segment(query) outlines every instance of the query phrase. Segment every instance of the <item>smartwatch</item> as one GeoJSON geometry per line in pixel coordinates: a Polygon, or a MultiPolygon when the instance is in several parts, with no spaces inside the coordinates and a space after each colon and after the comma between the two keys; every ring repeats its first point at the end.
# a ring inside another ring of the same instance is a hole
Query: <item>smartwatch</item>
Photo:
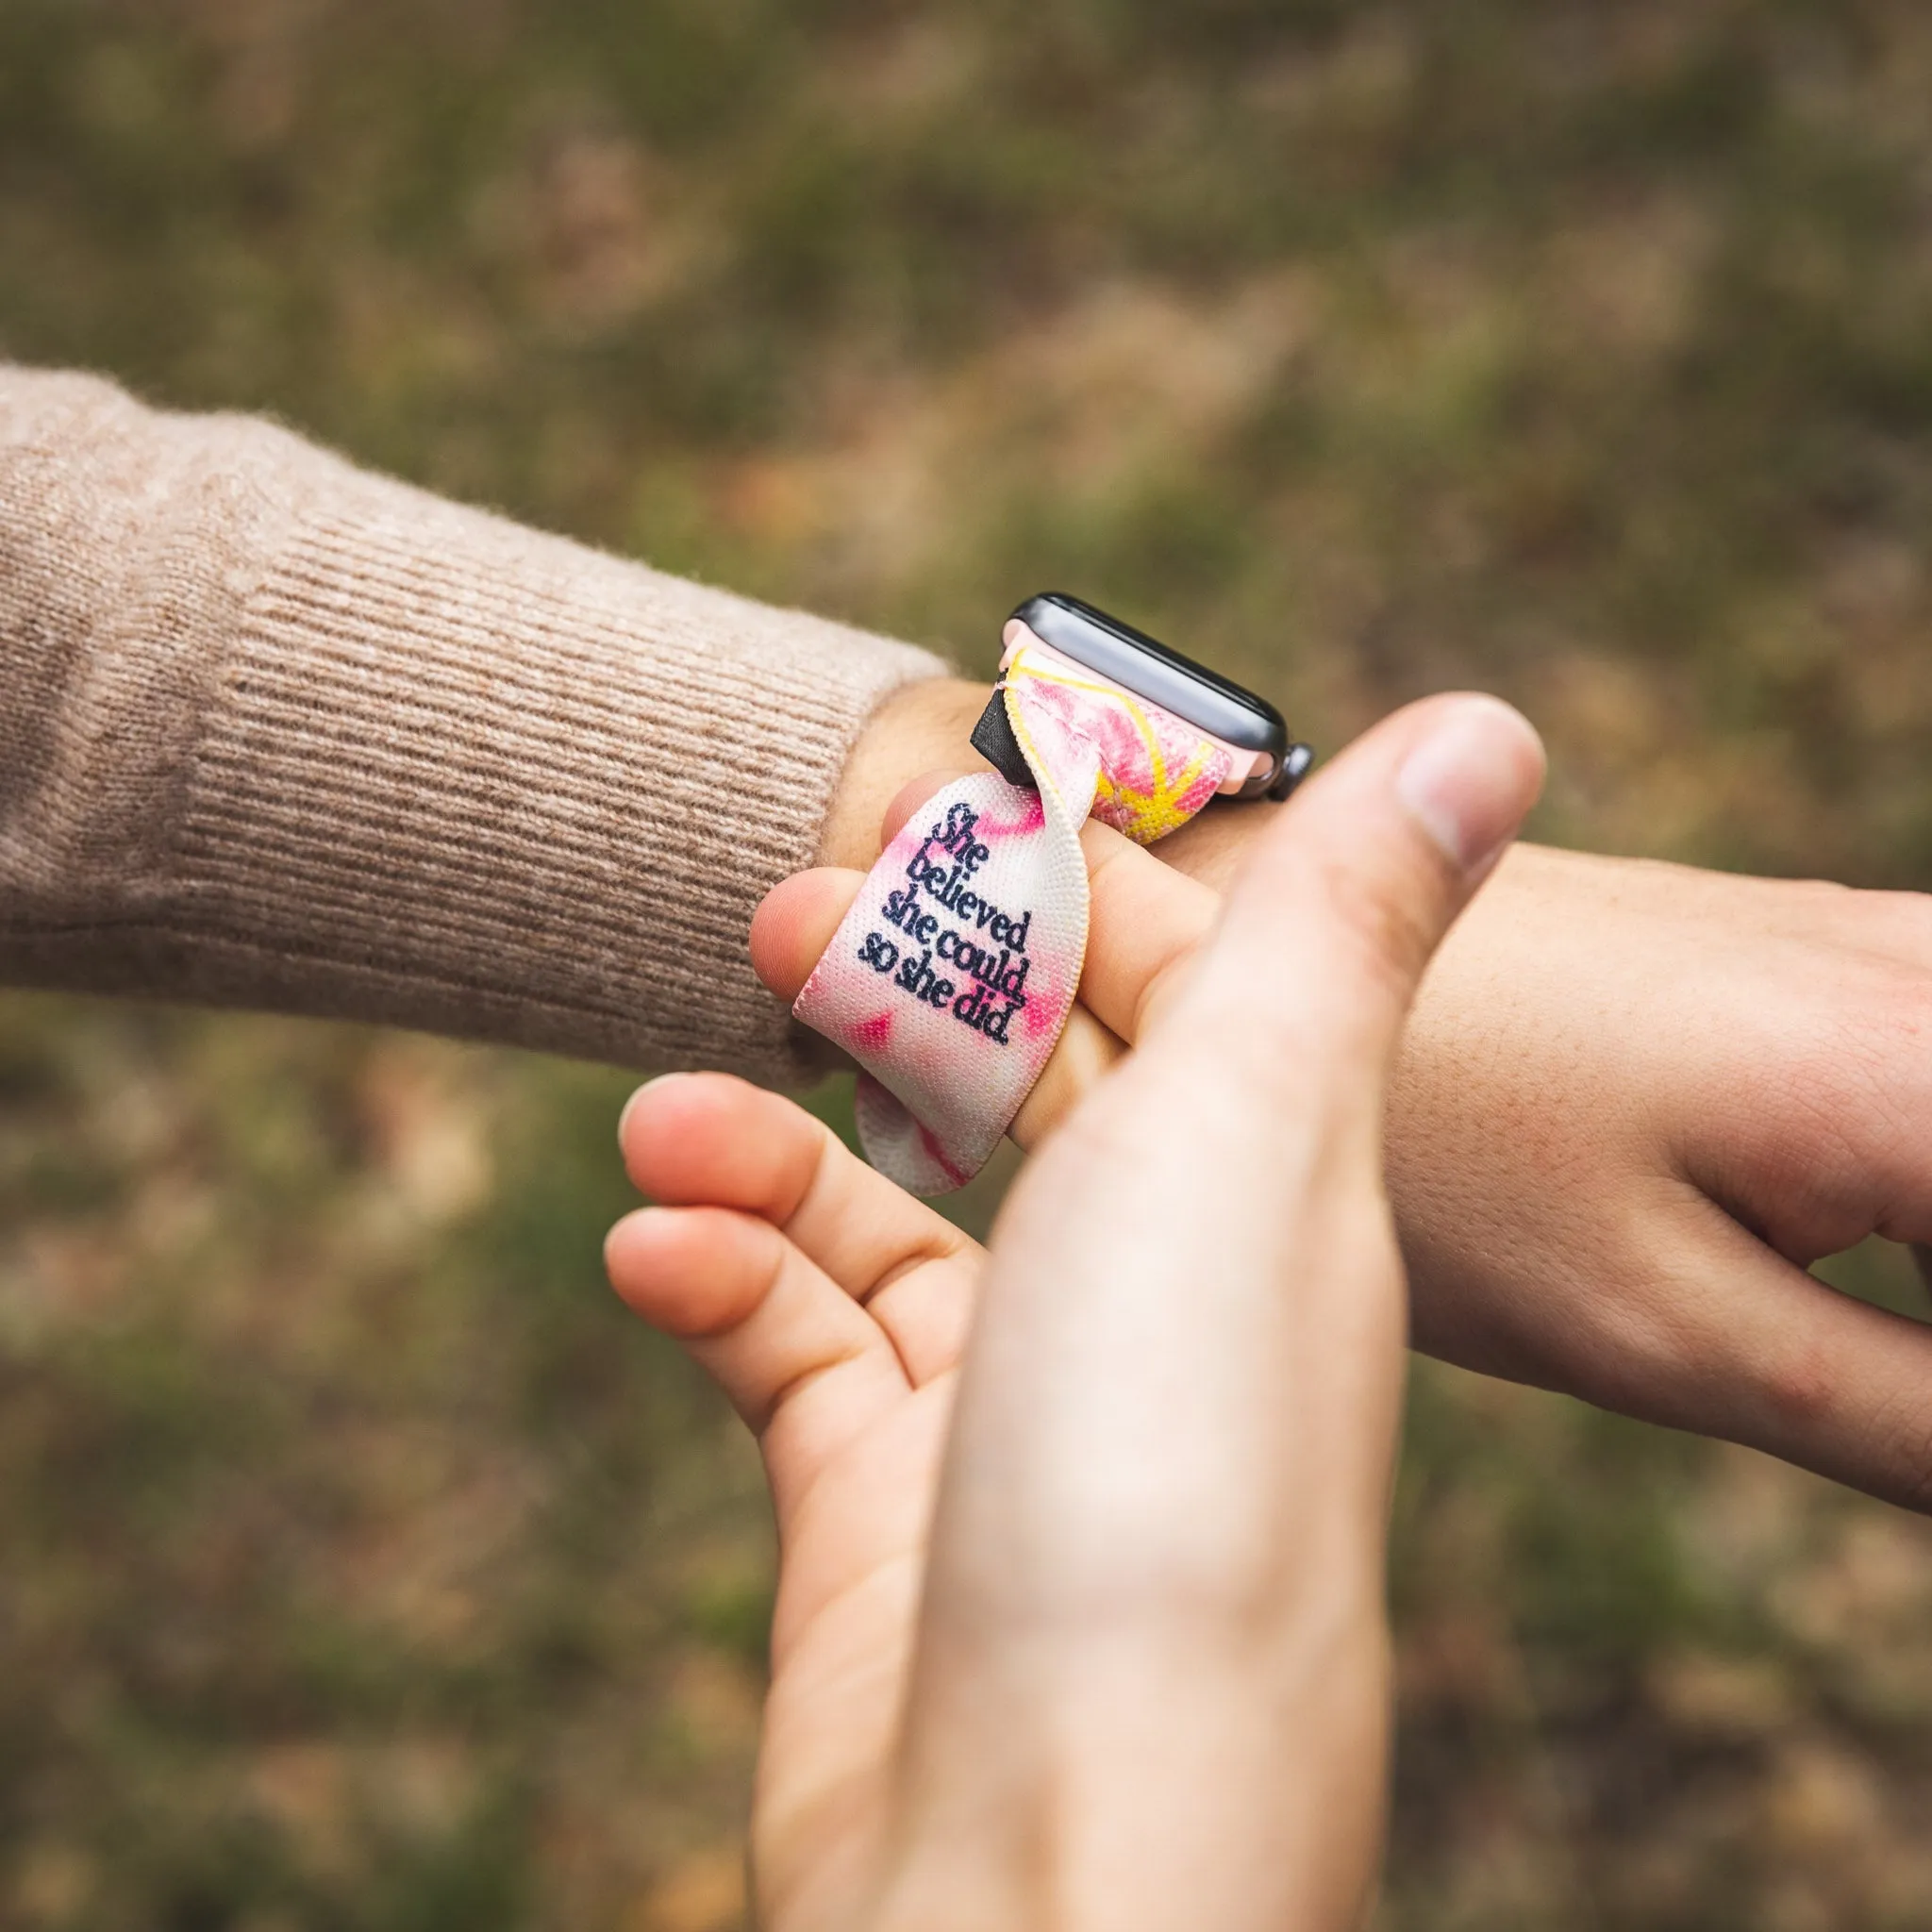
{"type": "Polygon", "coordinates": [[[1145,845],[1181,827],[1216,797],[1286,797],[1313,758],[1269,703],[1078,598],[1045,592],[1020,605],[1004,625],[1000,682],[971,740],[991,766],[946,785],[897,831],[866,878],[793,1007],[794,1015],[843,1048],[860,1066],[855,1110],[860,1141],[875,1166],[914,1192],[941,1193],[970,1181],[998,1143],[1050,1058],[1077,996],[1088,940],[1091,894],[1081,829],[1090,817],[1145,845]]]}
{"type": "MultiPolygon", "coordinates": [[[[1043,661],[1059,660],[1174,715],[1234,755],[1229,776],[1220,788],[1224,795],[1286,799],[1314,761],[1310,747],[1291,741],[1286,720],[1268,701],[1089,603],[1062,592],[1041,592],[1015,608],[1003,628],[1002,672],[1029,636],[1043,661]]],[[[996,691],[972,735],[972,743],[1012,785],[1033,789],[1033,774],[1009,725],[1001,694],[996,691]]]]}

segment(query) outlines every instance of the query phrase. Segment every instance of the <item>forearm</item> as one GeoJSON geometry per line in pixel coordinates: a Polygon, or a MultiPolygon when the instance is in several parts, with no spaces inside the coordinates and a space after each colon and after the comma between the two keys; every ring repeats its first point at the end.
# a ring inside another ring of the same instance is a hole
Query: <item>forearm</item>
{"type": "Polygon", "coordinates": [[[771,1078],[796,1070],[787,1017],[751,974],[742,939],[759,895],[848,822],[833,804],[880,761],[874,712],[941,667],[911,648],[688,584],[372,476],[259,422],[163,416],[91,378],[0,371],[0,981],[348,1016],[635,1063],[722,1062],[771,1078]]]}
{"type": "Polygon", "coordinates": [[[1104,1608],[1076,1628],[1045,1633],[1003,1624],[1004,1673],[974,1678],[951,1734],[949,1761],[912,1782],[870,1932],[1159,1932],[1181,1925],[1335,1932],[1359,1924],[1382,1832],[1390,1707],[1388,1642],[1372,1565],[1371,1584],[1324,1632],[1310,1618],[1283,1636],[1274,1606],[1220,1624],[1197,1604],[1169,1630],[1111,1628],[1104,1608]]]}

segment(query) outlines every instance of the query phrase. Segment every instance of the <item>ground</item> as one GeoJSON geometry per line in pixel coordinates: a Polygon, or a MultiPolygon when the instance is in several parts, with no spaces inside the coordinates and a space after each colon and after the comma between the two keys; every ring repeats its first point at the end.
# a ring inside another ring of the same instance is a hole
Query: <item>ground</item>
{"type": "MultiPolygon", "coordinates": [[[[367,462],[668,567],[923,639],[984,670],[1005,609],[1045,586],[1089,594],[1262,688],[1323,746],[1408,694],[1465,682],[1503,691],[1545,728],[1555,776],[1536,830],[1557,842],[1903,886],[1932,884],[1932,596],[1923,541],[1932,503],[1932,16],[1907,0],[1274,0],[901,6],[774,0],[0,0],[0,354],[105,369],[167,404],[266,409],[367,462]]],[[[601,1289],[597,1240],[627,1200],[610,1141],[623,1075],[399,1035],[0,996],[0,1923],[30,1929],[726,1932],[741,1916],[738,1853],[771,1562],[755,1464],[721,1407],[601,1289]]],[[[1760,1459],[1424,1365],[1417,1374],[1393,1557],[1403,1710],[1384,1932],[1879,1932],[1932,1925],[1932,1530],[1760,1459]]],[[[1870,1251],[1840,1277],[1900,1304],[1917,1291],[1894,1254],[1870,1251]]]]}

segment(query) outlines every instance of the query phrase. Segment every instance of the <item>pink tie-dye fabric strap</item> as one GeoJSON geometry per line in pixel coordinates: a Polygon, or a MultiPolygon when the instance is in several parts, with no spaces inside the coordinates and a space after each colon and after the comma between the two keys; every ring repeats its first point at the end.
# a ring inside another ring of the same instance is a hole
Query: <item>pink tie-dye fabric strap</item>
{"type": "Polygon", "coordinates": [[[1077,991],[1087,944],[1090,888],[1078,831],[1090,814],[1145,844],[1180,826],[1218,792],[1247,778],[1250,759],[1164,709],[1130,695],[1049,649],[1024,625],[1010,625],[1002,691],[1008,721],[1039,789],[1022,790],[991,772],[950,784],[916,813],[882,855],[794,1005],[793,1012],[860,1062],[856,1112],[861,1143],[873,1164],[912,1192],[945,1193],[973,1178],[994,1150],[1056,1046],[1077,991]]]}

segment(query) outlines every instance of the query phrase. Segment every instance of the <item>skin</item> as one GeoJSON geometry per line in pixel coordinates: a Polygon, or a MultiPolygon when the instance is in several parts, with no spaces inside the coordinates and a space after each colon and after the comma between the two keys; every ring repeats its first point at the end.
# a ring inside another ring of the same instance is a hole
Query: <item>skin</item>
{"type": "Polygon", "coordinates": [[[1445,698],[1400,712],[1337,761],[1265,832],[1211,937],[1173,956],[1115,960],[1133,1051],[1094,1082],[1027,1166],[986,1252],[854,1158],[823,1126],[785,1101],[720,1075],[675,1075],[641,1090],[620,1128],[628,1171],[658,1204],[620,1222],[607,1247],[612,1282],[633,1308],[685,1341],[758,1432],[777,1507],[782,1562],[752,1847],[760,1924],[776,1932],[1153,1932],[1190,1924],[1241,1932],[1356,1924],[1374,1881],[1386,1764],[1389,1667],[1380,1578],[1406,1337],[1403,1273],[1380,1178],[1384,1091],[1405,1010],[1429,954],[1534,797],[1542,764],[1533,733],[1494,701],[1445,698]],[[1147,1123],[1186,1123],[1147,1163],[1147,1123]]]}
{"type": "MultiPolygon", "coordinates": [[[[1416,1345],[1465,1366],[1578,1395],[1613,1410],[1751,1445],[1914,1509],[1932,1510],[1932,1330],[1839,1295],[1803,1271],[1873,1233],[1920,1244],[1932,1239],[1931,904],[1923,898],[1517,847],[1429,970],[1406,1029],[1390,1098],[1387,1176],[1409,1277],[1416,1345]]],[[[1035,1142],[1115,1060],[1135,1030],[1130,989],[1211,926],[1223,887],[1277,814],[1276,807],[1219,805],[1147,856],[1091,824],[1084,838],[1094,878],[1094,921],[1081,1013],[1014,1127],[1023,1145],[1035,1142]]],[[[781,997],[794,997],[880,843],[878,811],[900,819],[949,773],[901,782],[929,755],[953,762],[988,688],[947,682],[902,693],[857,755],[850,806],[835,813],[824,866],[778,887],[753,929],[754,961],[781,997]]]]}

